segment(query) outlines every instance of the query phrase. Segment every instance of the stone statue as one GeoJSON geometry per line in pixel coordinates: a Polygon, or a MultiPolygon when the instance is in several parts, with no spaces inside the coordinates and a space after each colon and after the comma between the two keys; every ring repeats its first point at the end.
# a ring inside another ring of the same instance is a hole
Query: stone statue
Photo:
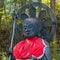
{"type": "Polygon", "coordinates": [[[40,29],[41,31],[40,25],[38,19],[34,18],[26,18],[22,24],[22,27],[23,35],[25,38],[25,39],[16,44],[13,50],[13,56],[14,56],[16,60],[52,60],[51,53],[48,42],[47,41],[42,39],[39,34],[40,34],[40,29]]]}

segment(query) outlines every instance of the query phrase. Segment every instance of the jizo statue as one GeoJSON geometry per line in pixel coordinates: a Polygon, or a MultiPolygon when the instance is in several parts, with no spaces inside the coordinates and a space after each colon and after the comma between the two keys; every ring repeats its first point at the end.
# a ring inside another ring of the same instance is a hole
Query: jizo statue
{"type": "Polygon", "coordinates": [[[22,41],[21,41],[18,43],[17,44],[14,48],[13,53],[14,56],[16,60],[31,60],[29,59],[33,60],[37,59],[36,60],[38,59],[39,60],[53,60],[51,58],[51,54],[49,46],[47,41],[45,41],[41,38],[39,37],[39,33],[41,29],[40,30],[39,26],[40,28],[38,20],[34,18],[29,18],[25,19],[22,25],[23,34],[25,37],[26,38],[22,41]]]}
{"type": "Polygon", "coordinates": [[[50,49],[49,43],[52,39],[56,31],[56,19],[55,15],[51,9],[49,7],[42,3],[36,2],[32,2],[34,3],[28,4],[26,5],[21,8],[13,13],[13,19],[14,23],[13,24],[13,29],[11,43],[9,53],[10,53],[9,56],[9,60],[52,60],[52,55],[50,49]],[[13,48],[13,44],[14,36],[15,34],[16,39],[20,41],[21,42],[18,42],[13,48]],[[36,12],[37,8],[35,7],[44,8],[42,9],[41,9],[39,13],[36,15],[36,12]],[[22,20],[22,24],[19,24],[18,26],[17,22],[19,19],[21,23],[21,19],[22,20]],[[19,34],[20,31],[22,34],[22,40],[21,37],[19,34]],[[25,9],[28,9],[29,12],[24,12],[28,10],[25,9]],[[48,13],[48,17],[46,16],[48,13]],[[27,13],[29,14],[26,14],[27,13]]]}

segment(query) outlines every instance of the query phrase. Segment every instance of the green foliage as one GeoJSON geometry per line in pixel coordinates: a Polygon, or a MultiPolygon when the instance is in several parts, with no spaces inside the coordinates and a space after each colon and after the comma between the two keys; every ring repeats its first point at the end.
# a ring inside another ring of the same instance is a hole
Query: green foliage
{"type": "Polygon", "coordinates": [[[7,57],[3,55],[2,58],[2,60],[8,60],[8,57],[7,57]]]}
{"type": "Polygon", "coordinates": [[[57,2],[56,5],[56,9],[60,10],[60,2],[57,2]]]}
{"type": "Polygon", "coordinates": [[[1,57],[0,55],[0,60],[8,60],[8,57],[3,53],[5,52],[0,52],[1,57]]]}

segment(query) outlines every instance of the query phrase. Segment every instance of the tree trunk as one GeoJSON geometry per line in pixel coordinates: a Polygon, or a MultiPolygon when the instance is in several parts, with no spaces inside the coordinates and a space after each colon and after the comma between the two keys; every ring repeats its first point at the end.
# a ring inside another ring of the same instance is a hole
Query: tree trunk
{"type": "Polygon", "coordinates": [[[1,9],[4,5],[4,0],[1,0],[0,3],[0,7],[1,9]]]}
{"type": "Polygon", "coordinates": [[[55,10],[56,0],[50,0],[50,5],[51,9],[55,12],[55,10]]]}
{"type": "MultiPolygon", "coordinates": [[[[4,4],[4,0],[1,0],[0,3],[0,9],[3,8],[4,4]]],[[[0,24],[1,22],[1,18],[2,14],[0,14],[0,24]]],[[[1,10],[0,12],[2,12],[1,10]]]]}
{"type": "MultiPolygon", "coordinates": [[[[54,46],[53,50],[54,52],[52,53],[56,56],[53,58],[56,58],[57,54],[57,44],[56,33],[55,34],[53,38],[54,41],[52,42],[56,42],[52,45],[54,46]]],[[[55,12],[55,10],[56,0],[50,0],[50,5],[51,9],[55,12]]]]}

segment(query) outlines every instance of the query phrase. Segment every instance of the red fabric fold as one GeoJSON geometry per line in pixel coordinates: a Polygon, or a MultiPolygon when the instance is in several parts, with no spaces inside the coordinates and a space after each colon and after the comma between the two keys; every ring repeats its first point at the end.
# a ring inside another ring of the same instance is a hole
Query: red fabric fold
{"type": "Polygon", "coordinates": [[[32,37],[34,38],[27,38],[24,40],[20,42],[14,47],[13,54],[15,56],[16,60],[18,59],[19,60],[29,60],[25,58],[28,58],[32,56],[35,56],[37,58],[41,58],[44,54],[45,49],[46,45],[42,39],[37,37],[32,37]]]}

